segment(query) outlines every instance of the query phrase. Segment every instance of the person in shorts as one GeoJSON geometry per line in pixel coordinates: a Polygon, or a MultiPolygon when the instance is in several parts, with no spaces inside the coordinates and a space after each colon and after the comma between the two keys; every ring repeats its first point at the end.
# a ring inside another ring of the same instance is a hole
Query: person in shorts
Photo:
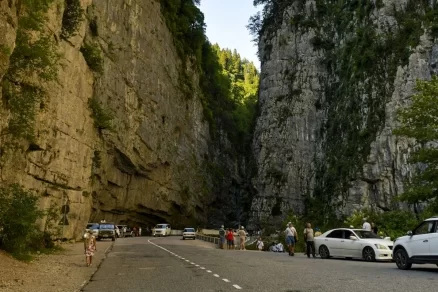
{"type": "Polygon", "coordinates": [[[227,243],[227,249],[232,250],[230,249],[234,249],[234,233],[232,228],[229,228],[227,231],[226,237],[227,243]]]}
{"type": "Polygon", "coordinates": [[[285,231],[286,235],[286,244],[288,248],[290,257],[291,256],[294,256],[295,238],[297,237],[297,233],[295,228],[294,228],[292,223],[289,223],[285,231]]]}

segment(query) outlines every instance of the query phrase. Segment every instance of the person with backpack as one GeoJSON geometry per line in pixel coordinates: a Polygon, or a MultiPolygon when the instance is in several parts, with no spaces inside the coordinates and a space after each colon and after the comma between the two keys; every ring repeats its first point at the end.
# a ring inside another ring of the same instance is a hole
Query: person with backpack
{"type": "Polygon", "coordinates": [[[286,237],[286,245],[288,246],[289,254],[290,256],[294,256],[294,249],[297,236],[297,234],[296,230],[291,222],[289,222],[288,226],[285,231],[286,237]]]}

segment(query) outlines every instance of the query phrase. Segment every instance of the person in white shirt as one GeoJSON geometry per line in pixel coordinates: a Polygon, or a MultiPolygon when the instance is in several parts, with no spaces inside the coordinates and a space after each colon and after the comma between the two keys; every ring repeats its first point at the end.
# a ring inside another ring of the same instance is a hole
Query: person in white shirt
{"type": "Polygon", "coordinates": [[[297,233],[295,228],[293,227],[292,223],[289,223],[288,226],[285,231],[286,235],[286,244],[288,247],[290,256],[294,256],[294,250],[295,242],[297,237],[297,233]]]}
{"type": "Polygon", "coordinates": [[[362,228],[363,229],[369,231],[371,231],[371,224],[367,222],[367,219],[365,218],[363,218],[363,223],[364,221],[362,228]]]}
{"type": "Polygon", "coordinates": [[[256,243],[256,246],[259,251],[262,251],[264,246],[264,244],[260,236],[256,243]]]}

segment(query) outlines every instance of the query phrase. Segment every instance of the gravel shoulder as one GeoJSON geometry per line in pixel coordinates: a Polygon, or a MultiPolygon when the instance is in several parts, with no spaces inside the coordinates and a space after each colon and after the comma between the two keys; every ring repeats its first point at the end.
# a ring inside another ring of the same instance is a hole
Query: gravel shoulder
{"type": "Polygon", "coordinates": [[[83,242],[62,244],[63,250],[49,255],[44,254],[38,255],[30,263],[20,262],[4,252],[0,251],[0,291],[5,292],[52,292],[79,291],[82,287],[92,276],[96,271],[99,265],[106,256],[105,252],[110,250],[112,246],[112,241],[101,241],[96,243],[98,250],[93,259],[93,265],[86,268],[85,261],[83,242]]]}

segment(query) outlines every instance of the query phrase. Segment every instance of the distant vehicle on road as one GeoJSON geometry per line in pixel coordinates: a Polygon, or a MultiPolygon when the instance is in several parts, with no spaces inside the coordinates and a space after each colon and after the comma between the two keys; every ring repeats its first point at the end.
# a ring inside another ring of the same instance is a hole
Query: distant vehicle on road
{"type": "Polygon", "coordinates": [[[356,229],[340,228],[328,231],[319,236],[314,238],[316,252],[323,258],[326,259],[331,257],[362,258],[370,262],[378,260],[392,260],[393,241],[382,239],[372,232],[361,229],[356,229]]]}
{"type": "Polygon", "coordinates": [[[87,223],[83,236],[85,238],[87,236],[87,232],[90,230],[92,230],[94,236],[97,238],[99,231],[99,223],[87,223]]]}
{"type": "Polygon", "coordinates": [[[115,225],[112,223],[100,223],[99,226],[99,234],[98,232],[97,240],[107,239],[111,238],[113,242],[116,238],[116,234],[115,225]]]}
{"type": "Polygon", "coordinates": [[[159,236],[169,236],[171,233],[171,228],[170,224],[158,224],[153,228],[153,232],[152,232],[154,237],[159,236]]]}
{"type": "Polygon", "coordinates": [[[183,240],[187,239],[185,238],[190,238],[195,240],[196,238],[196,233],[194,228],[185,228],[183,231],[182,237],[183,235],[183,240]]]}
{"type": "Polygon", "coordinates": [[[410,269],[413,264],[434,264],[438,265],[438,216],[428,218],[412,231],[407,232],[407,235],[396,239],[394,245],[394,257],[396,264],[399,269],[406,270],[410,269]]]}

